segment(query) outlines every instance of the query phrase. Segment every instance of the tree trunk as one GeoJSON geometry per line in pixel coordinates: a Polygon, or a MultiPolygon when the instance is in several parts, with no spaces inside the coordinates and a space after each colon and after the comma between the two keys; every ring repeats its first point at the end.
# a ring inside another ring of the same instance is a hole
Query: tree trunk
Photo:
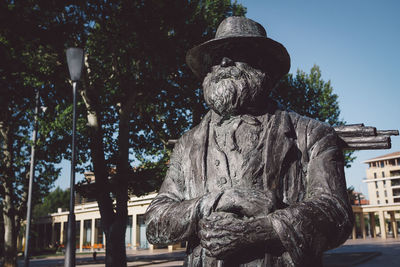
{"type": "Polygon", "coordinates": [[[127,204],[128,196],[127,192],[126,171],[129,165],[128,158],[129,145],[128,132],[122,131],[124,134],[119,133],[119,140],[124,139],[122,147],[119,141],[120,156],[117,165],[117,174],[116,179],[118,185],[115,192],[116,200],[116,207],[114,212],[113,201],[111,197],[111,186],[108,179],[109,171],[106,165],[105,156],[103,146],[103,136],[99,109],[97,104],[98,96],[92,92],[86,91],[90,87],[86,86],[86,90],[81,94],[86,104],[88,124],[90,135],[90,142],[91,156],[94,169],[96,192],[97,192],[96,199],[98,203],[101,216],[102,226],[104,232],[106,236],[106,252],[105,263],[107,267],[118,266],[122,267],[127,265],[126,256],[125,235],[127,219],[127,204]],[[122,158],[126,158],[126,163],[122,163],[122,158]]]}
{"type": "Polygon", "coordinates": [[[15,210],[14,206],[12,202],[12,195],[11,197],[9,191],[6,187],[6,195],[3,202],[4,204],[3,209],[4,231],[4,267],[17,267],[17,235],[15,221],[15,210]]]}
{"type": "Polygon", "coordinates": [[[3,139],[2,150],[3,151],[2,162],[3,167],[1,172],[2,182],[1,180],[2,191],[4,192],[3,207],[2,214],[3,212],[4,228],[4,266],[7,267],[17,266],[17,246],[16,211],[14,205],[14,196],[13,179],[14,181],[12,166],[12,143],[11,132],[8,126],[6,126],[2,122],[0,130],[3,139]]]}
{"type": "Polygon", "coordinates": [[[105,232],[106,236],[106,260],[105,264],[107,267],[116,266],[127,266],[126,255],[125,236],[126,224],[126,220],[118,216],[114,216],[114,220],[111,225],[108,226],[105,232]]]}

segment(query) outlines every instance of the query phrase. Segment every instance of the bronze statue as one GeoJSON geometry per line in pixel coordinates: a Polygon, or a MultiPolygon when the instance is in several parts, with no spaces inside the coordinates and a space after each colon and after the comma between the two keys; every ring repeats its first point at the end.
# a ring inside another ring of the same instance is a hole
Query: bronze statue
{"type": "Polygon", "coordinates": [[[229,17],[219,25],[215,38],[191,49],[187,55],[187,63],[196,75],[204,80],[203,87],[205,100],[211,109],[205,116],[200,124],[183,135],[176,144],[171,158],[168,172],[158,195],[148,208],[146,215],[148,240],[154,244],[171,244],[183,241],[188,241],[185,266],[322,266],[322,253],[341,244],[347,239],[352,228],[353,216],[347,195],[344,174],[344,161],[339,139],[333,128],[328,125],[295,113],[282,110],[267,96],[278,80],[290,70],[290,58],[286,50],[280,43],[267,38],[265,29],[259,24],[245,17],[229,17]]]}

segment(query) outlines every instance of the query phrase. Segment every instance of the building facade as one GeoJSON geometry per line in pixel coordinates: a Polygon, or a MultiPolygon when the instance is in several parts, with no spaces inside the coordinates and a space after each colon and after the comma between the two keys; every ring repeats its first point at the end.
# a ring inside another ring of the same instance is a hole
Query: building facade
{"type": "Polygon", "coordinates": [[[393,152],[395,153],[388,154],[375,158],[363,162],[369,165],[366,171],[366,179],[363,181],[367,183],[370,202],[373,205],[378,205],[400,203],[400,152],[393,152]]]}
{"type": "MultiPolygon", "coordinates": [[[[102,231],[100,214],[97,202],[89,202],[87,201],[80,204],[75,204],[76,226],[76,247],[78,252],[88,251],[92,251],[105,248],[105,236],[102,231]]],[[[34,235],[31,242],[37,248],[59,247],[63,248],[66,243],[68,217],[69,211],[63,211],[59,208],[58,212],[50,214],[48,216],[39,218],[33,225],[34,235]]],[[[128,218],[125,238],[125,242],[127,249],[150,249],[154,248],[148,242],[146,238],[146,229],[144,217],[145,211],[156,194],[154,193],[140,197],[131,197],[128,203],[128,218]]]]}
{"type": "MultiPolygon", "coordinates": [[[[354,226],[352,236],[354,240],[358,235],[363,238],[379,236],[384,239],[390,236],[398,238],[400,215],[400,151],[364,161],[368,166],[366,172],[367,176],[363,181],[367,183],[370,199],[370,203],[357,192],[353,207],[353,212],[357,222],[354,226]]],[[[91,251],[105,248],[105,236],[102,231],[100,214],[97,202],[92,199],[85,198],[77,194],[75,207],[76,221],[76,247],[78,252],[91,251]]],[[[127,249],[153,249],[146,239],[146,228],[144,218],[145,211],[157,193],[152,193],[141,197],[132,196],[128,202],[128,217],[125,241],[127,249]]],[[[33,226],[36,234],[32,239],[32,244],[38,248],[45,248],[57,246],[63,247],[66,243],[66,236],[68,217],[68,212],[60,209],[55,213],[38,219],[33,226]]],[[[94,181],[94,176],[87,172],[85,175],[89,184],[94,181]]],[[[184,246],[185,243],[167,247],[171,250],[175,248],[184,246]]]]}
{"type": "Polygon", "coordinates": [[[352,205],[353,211],[356,220],[352,235],[353,239],[357,238],[357,232],[362,238],[371,237],[373,238],[378,237],[385,239],[388,237],[398,238],[400,215],[400,152],[393,152],[395,153],[386,154],[363,162],[368,165],[366,171],[366,178],[362,181],[367,183],[368,191],[370,199],[370,203],[366,205],[352,205]]]}

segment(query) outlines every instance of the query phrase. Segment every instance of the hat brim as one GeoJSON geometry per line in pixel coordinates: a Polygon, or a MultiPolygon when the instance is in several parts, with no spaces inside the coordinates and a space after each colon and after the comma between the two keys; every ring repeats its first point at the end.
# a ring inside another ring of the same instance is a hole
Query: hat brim
{"type": "Polygon", "coordinates": [[[246,53],[250,52],[257,55],[257,57],[265,62],[262,68],[266,71],[277,81],[290,71],[290,57],[285,47],[281,44],[269,38],[254,36],[242,35],[244,36],[236,36],[213,39],[194,47],[187,52],[186,59],[187,64],[197,77],[203,79],[207,74],[218,59],[217,57],[228,56],[224,54],[227,45],[234,46],[239,45],[245,49],[242,53],[246,53]]]}

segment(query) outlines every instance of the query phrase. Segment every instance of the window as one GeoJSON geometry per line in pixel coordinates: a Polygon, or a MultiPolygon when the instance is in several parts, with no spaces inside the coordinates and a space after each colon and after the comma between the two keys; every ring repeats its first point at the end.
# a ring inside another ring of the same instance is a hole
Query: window
{"type": "Polygon", "coordinates": [[[378,199],[377,202],[378,206],[380,203],[380,201],[378,199]]]}
{"type": "Polygon", "coordinates": [[[383,186],[386,187],[386,180],[383,181],[383,186]]]}
{"type": "Polygon", "coordinates": [[[388,204],[388,200],[385,200],[386,204],[388,204]]]}
{"type": "Polygon", "coordinates": [[[394,166],[395,166],[395,159],[391,159],[390,161],[389,159],[389,165],[394,166]]]}
{"type": "Polygon", "coordinates": [[[383,171],[382,173],[382,177],[384,178],[385,177],[385,173],[383,171]]]}
{"type": "Polygon", "coordinates": [[[385,166],[384,161],[381,161],[380,163],[380,167],[383,168],[385,166]]]}
{"type": "Polygon", "coordinates": [[[378,184],[376,180],[375,183],[375,188],[378,189],[378,184]]]}
{"type": "Polygon", "coordinates": [[[394,198],[393,202],[394,201],[396,203],[400,202],[400,198],[394,198]]]}
{"type": "Polygon", "coordinates": [[[377,175],[374,171],[374,178],[377,178],[377,175]]]}
{"type": "Polygon", "coordinates": [[[391,186],[399,186],[400,184],[400,179],[392,179],[391,182],[391,186]]]}
{"type": "Polygon", "coordinates": [[[384,196],[387,197],[387,192],[388,191],[384,190],[384,196]]]}
{"type": "Polygon", "coordinates": [[[400,176],[400,170],[396,170],[394,171],[390,171],[390,176],[400,176]]]}
{"type": "Polygon", "coordinates": [[[392,190],[392,195],[395,197],[400,196],[400,189],[398,188],[392,190]]]}
{"type": "Polygon", "coordinates": [[[379,191],[376,191],[376,197],[379,197],[379,191]]]}

